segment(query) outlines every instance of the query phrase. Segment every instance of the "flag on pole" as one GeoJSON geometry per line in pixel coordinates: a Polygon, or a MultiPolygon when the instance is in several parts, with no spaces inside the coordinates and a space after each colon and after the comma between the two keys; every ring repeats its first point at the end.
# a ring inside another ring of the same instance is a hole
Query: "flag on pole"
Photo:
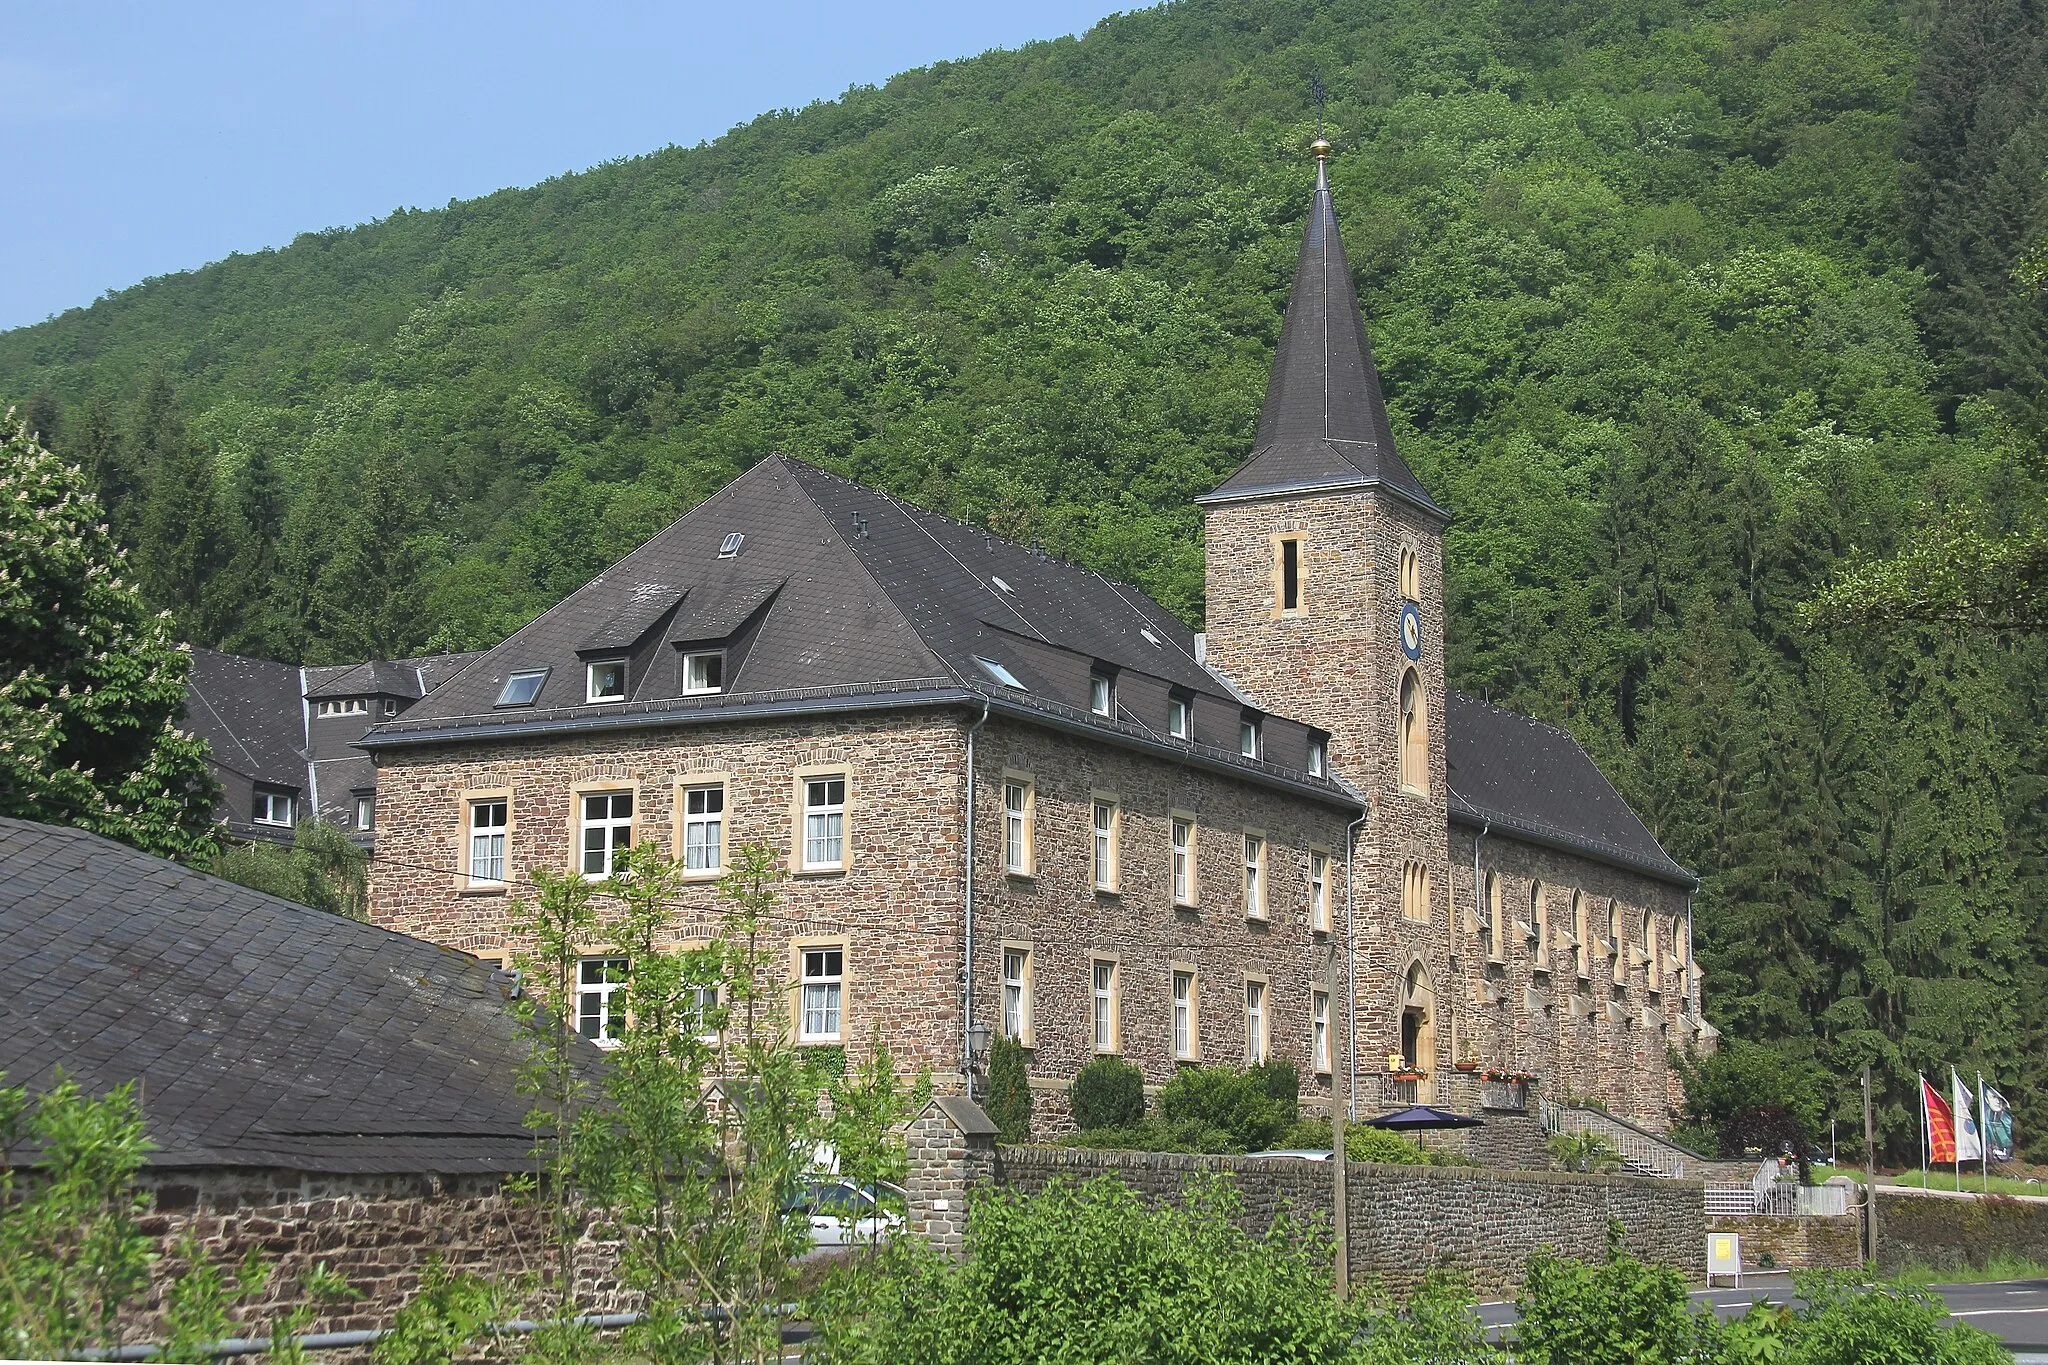
{"type": "Polygon", "coordinates": [[[2014,1154],[2013,1129],[2013,1118],[2008,1102],[1996,1089],[1986,1086],[1983,1092],[1983,1116],[1984,1136],[1990,1161],[2011,1161],[2014,1154]]]}
{"type": "Polygon", "coordinates": [[[1953,1163],[1956,1159],[1956,1146],[1953,1113],[1950,1105],[1922,1075],[1920,1079],[1925,1120],[1925,1144],[1928,1160],[1933,1163],[1953,1163]]]}
{"type": "Polygon", "coordinates": [[[1970,1089],[1952,1067],[1952,1084],[1954,1135],[1954,1160],[1958,1162],[1981,1161],[1984,1156],[1984,1148],[1978,1126],[1974,1116],[1970,1089]]]}

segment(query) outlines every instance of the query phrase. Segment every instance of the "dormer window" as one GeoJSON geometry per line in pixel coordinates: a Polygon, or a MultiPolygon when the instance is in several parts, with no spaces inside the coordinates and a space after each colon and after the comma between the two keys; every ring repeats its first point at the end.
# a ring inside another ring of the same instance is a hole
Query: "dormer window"
{"type": "Polygon", "coordinates": [[[1328,738],[1324,735],[1313,733],[1309,736],[1307,771],[1312,777],[1327,777],[1328,760],[1327,755],[1328,738]]]}
{"type": "Polygon", "coordinates": [[[387,719],[399,715],[400,705],[398,699],[385,699],[382,704],[382,713],[387,719]]]}
{"type": "Polygon", "coordinates": [[[320,717],[359,715],[367,715],[369,708],[368,698],[349,698],[318,701],[316,711],[320,717]]]}
{"type": "Polygon", "coordinates": [[[1192,731],[1191,719],[1192,699],[1183,695],[1173,695],[1168,700],[1168,731],[1172,737],[1182,739],[1190,738],[1192,731]]]}
{"type": "Polygon", "coordinates": [[[1261,734],[1259,722],[1256,717],[1246,716],[1241,719],[1240,728],[1240,753],[1242,757],[1254,759],[1259,758],[1261,734]]]}
{"type": "Polygon", "coordinates": [[[591,703],[623,701],[627,695],[626,661],[621,659],[590,662],[587,666],[587,701],[591,703]]]}
{"type": "Polygon", "coordinates": [[[684,656],[682,691],[686,694],[712,694],[721,692],[723,685],[723,653],[715,651],[689,653],[684,656]]]}
{"type": "Polygon", "coordinates": [[[1114,680],[1107,672],[1097,671],[1090,675],[1090,709],[1093,714],[1103,717],[1113,717],[1115,710],[1114,680]]]}
{"type": "Polygon", "coordinates": [[[532,705],[548,673],[546,669],[514,672],[505,679],[495,704],[500,707],[532,705]]]}

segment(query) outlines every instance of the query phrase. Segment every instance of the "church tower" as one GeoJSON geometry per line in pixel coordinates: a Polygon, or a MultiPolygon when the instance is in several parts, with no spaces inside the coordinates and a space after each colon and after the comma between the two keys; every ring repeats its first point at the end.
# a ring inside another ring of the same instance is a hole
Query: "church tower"
{"type": "Polygon", "coordinates": [[[1326,177],[1329,144],[1318,139],[1315,191],[1254,448],[1246,463],[1206,497],[1206,661],[1259,705],[1324,730],[1330,769],[1368,798],[1369,815],[1353,849],[1355,1020],[1359,1104],[1408,1097],[1387,1082],[1388,1054],[1400,1051],[1428,1076],[1415,1095],[1428,1103],[1453,1048],[1443,642],[1442,531],[1448,519],[1397,453],[1326,177]]]}

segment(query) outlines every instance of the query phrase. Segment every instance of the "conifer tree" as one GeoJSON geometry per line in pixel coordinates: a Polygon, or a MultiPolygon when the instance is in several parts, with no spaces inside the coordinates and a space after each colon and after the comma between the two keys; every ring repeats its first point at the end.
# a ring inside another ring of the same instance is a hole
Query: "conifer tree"
{"type": "Polygon", "coordinates": [[[142,486],[113,407],[104,394],[95,393],[88,401],[68,436],[65,454],[86,473],[117,537],[126,543],[135,511],[134,502],[142,486]]]}
{"type": "Polygon", "coordinates": [[[205,766],[205,745],[178,730],[190,657],[175,644],[168,616],[150,614],[125,572],[83,475],[15,427],[0,447],[0,701],[0,814],[82,827],[168,857],[199,858],[212,854],[216,787],[205,766]]]}
{"type": "Polygon", "coordinates": [[[422,599],[422,556],[414,542],[420,515],[419,499],[401,457],[378,445],[362,463],[358,499],[341,525],[333,556],[319,575],[317,591],[320,616],[328,638],[344,657],[391,658],[405,654],[423,639],[422,599]]]}
{"type": "Polygon", "coordinates": [[[189,436],[168,379],[159,374],[150,380],[139,405],[136,424],[137,457],[145,473],[145,500],[138,533],[136,561],[144,591],[153,604],[172,611],[186,634],[211,642],[203,611],[208,583],[219,566],[212,454],[189,436]]]}

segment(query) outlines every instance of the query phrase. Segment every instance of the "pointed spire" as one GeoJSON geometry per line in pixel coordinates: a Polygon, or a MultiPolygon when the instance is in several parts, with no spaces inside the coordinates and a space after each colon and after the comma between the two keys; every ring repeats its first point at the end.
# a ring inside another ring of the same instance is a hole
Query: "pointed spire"
{"type": "Polygon", "coordinates": [[[1327,173],[1330,144],[1319,135],[1312,147],[1317,163],[1316,186],[1252,457],[1213,492],[1196,501],[1206,503],[1346,487],[1380,486],[1433,514],[1447,518],[1396,452],[1380,383],[1333,206],[1327,173]]]}

